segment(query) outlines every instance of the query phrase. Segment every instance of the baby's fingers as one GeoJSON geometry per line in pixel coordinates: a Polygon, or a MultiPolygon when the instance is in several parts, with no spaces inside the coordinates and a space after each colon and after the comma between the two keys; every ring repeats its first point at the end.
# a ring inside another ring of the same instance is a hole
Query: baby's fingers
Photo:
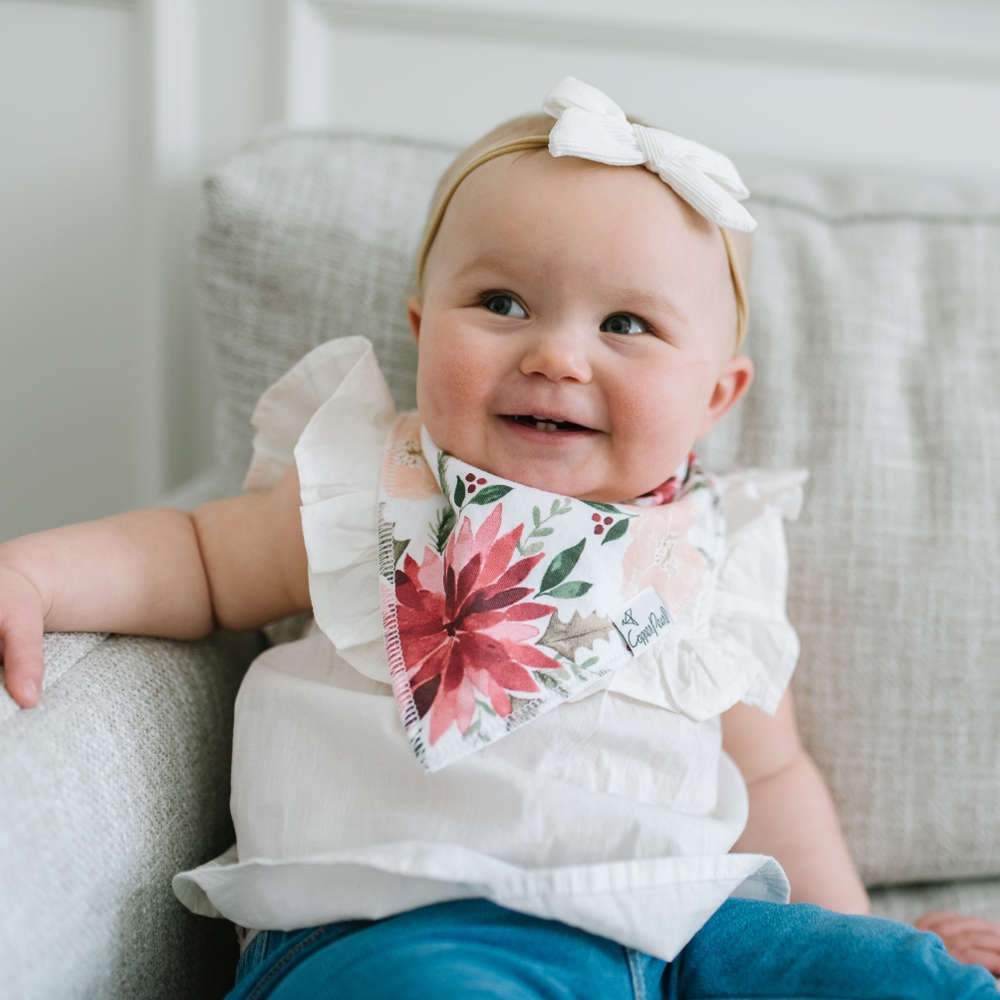
{"type": "Polygon", "coordinates": [[[981,935],[986,935],[1000,942],[1000,926],[994,922],[978,917],[966,916],[953,912],[934,912],[923,915],[915,924],[918,928],[936,933],[943,937],[950,936],[960,936],[971,932],[981,935]]]}
{"type": "Polygon", "coordinates": [[[16,580],[17,575],[0,571],[0,637],[5,685],[12,698],[23,708],[35,707],[39,699],[44,666],[43,657],[43,614],[37,591],[21,576],[19,586],[16,580]]]}
{"type": "Polygon", "coordinates": [[[948,952],[956,959],[966,964],[981,965],[988,969],[994,976],[1000,976],[1000,953],[992,948],[958,947],[948,952]]]}
{"type": "Polygon", "coordinates": [[[966,919],[960,914],[954,911],[928,911],[922,915],[913,922],[916,927],[927,930],[933,930],[936,925],[948,920],[961,919],[966,919]]]}
{"type": "Polygon", "coordinates": [[[923,915],[914,923],[919,929],[932,932],[940,937],[950,955],[963,963],[983,965],[995,976],[1000,975],[1000,925],[984,919],[966,916],[952,911],[933,911],[923,915]]]}
{"type": "Polygon", "coordinates": [[[987,951],[996,956],[1000,956],[1000,933],[994,930],[984,930],[971,929],[962,931],[943,934],[939,934],[944,942],[948,951],[958,957],[963,953],[969,951],[987,951]]]}

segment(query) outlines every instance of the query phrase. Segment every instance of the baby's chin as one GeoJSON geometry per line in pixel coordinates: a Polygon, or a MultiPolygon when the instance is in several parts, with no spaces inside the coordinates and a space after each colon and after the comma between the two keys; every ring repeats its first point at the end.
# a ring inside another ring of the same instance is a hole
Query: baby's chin
{"type": "Polygon", "coordinates": [[[581,500],[618,504],[627,504],[638,498],[649,494],[663,483],[673,470],[669,471],[654,482],[649,482],[646,476],[630,479],[610,475],[610,469],[604,477],[595,476],[597,461],[592,462],[589,470],[567,465],[540,467],[535,463],[500,459],[495,463],[469,463],[491,474],[518,484],[581,500]]]}
{"type": "Polygon", "coordinates": [[[427,427],[432,439],[442,450],[486,474],[524,486],[582,500],[612,503],[625,503],[654,489],[661,482],[650,483],[620,476],[609,459],[607,438],[602,434],[594,443],[575,442],[562,453],[556,450],[547,456],[539,456],[530,446],[520,447],[488,433],[476,434],[471,427],[457,423],[443,427],[439,438],[431,425],[427,427]]]}
{"type": "Polygon", "coordinates": [[[580,474],[580,470],[564,466],[538,467],[536,463],[501,460],[477,466],[494,475],[524,486],[578,499],[608,502],[623,502],[633,497],[626,496],[620,488],[600,484],[580,474]]]}

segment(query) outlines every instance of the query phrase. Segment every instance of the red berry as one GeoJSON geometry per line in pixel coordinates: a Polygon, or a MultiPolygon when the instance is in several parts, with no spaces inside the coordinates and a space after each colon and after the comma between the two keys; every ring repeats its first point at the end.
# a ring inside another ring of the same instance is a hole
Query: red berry
{"type": "Polygon", "coordinates": [[[469,473],[465,475],[466,482],[470,482],[474,481],[476,477],[473,473],[469,473]]]}
{"type": "Polygon", "coordinates": [[[476,488],[477,488],[475,484],[470,484],[468,487],[468,492],[470,495],[475,492],[476,488]]]}
{"type": "Polygon", "coordinates": [[[486,483],[486,479],[481,477],[476,480],[477,485],[483,485],[486,483]]]}
{"type": "Polygon", "coordinates": [[[613,522],[613,518],[609,516],[605,516],[603,520],[604,525],[609,525],[613,522]]]}
{"type": "Polygon", "coordinates": [[[601,515],[595,512],[592,516],[592,520],[595,522],[600,522],[601,518],[601,515]]]}
{"type": "Polygon", "coordinates": [[[602,534],[604,530],[603,525],[597,524],[594,528],[594,533],[598,535],[602,534]]]}

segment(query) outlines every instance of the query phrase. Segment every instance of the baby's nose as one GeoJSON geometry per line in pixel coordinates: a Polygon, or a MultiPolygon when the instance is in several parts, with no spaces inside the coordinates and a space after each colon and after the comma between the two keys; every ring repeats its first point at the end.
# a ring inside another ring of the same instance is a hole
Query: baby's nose
{"type": "Polygon", "coordinates": [[[568,379],[588,383],[592,377],[588,339],[579,331],[564,327],[534,330],[523,353],[520,369],[524,375],[540,374],[553,381],[568,379]]]}

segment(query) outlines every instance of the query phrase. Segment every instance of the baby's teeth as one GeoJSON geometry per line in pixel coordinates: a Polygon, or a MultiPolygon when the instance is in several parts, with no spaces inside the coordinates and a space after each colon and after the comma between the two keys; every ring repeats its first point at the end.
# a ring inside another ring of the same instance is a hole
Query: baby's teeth
{"type": "Polygon", "coordinates": [[[549,432],[553,432],[557,430],[557,426],[555,423],[536,420],[535,425],[537,429],[549,432]]]}

